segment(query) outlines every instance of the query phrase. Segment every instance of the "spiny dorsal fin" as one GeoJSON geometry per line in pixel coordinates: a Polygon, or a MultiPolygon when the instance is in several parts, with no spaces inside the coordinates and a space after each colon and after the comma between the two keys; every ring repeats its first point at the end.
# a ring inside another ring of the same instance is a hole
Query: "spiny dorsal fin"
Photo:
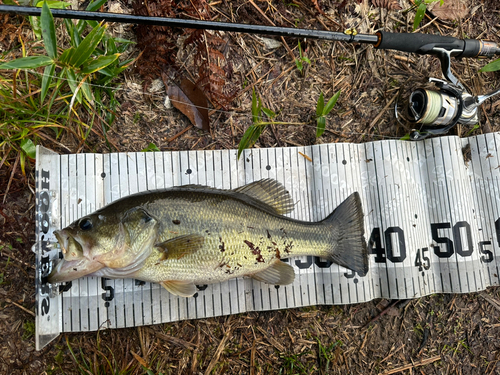
{"type": "Polygon", "coordinates": [[[281,183],[273,179],[265,179],[253,182],[238,188],[233,191],[244,194],[266,205],[274,212],[281,215],[292,212],[294,208],[294,204],[291,195],[281,183]]]}
{"type": "Polygon", "coordinates": [[[203,245],[204,241],[204,237],[200,235],[196,234],[189,234],[176,237],[160,243],[154,245],[161,248],[164,250],[160,260],[165,260],[170,258],[179,259],[187,255],[192,254],[200,250],[203,245]]]}
{"type": "Polygon", "coordinates": [[[293,282],[295,277],[295,273],[293,267],[283,262],[278,260],[272,265],[268,268],[251,275],[251,277],[259,281],[270,284],[277,285],[287,285],[293,282]]]}

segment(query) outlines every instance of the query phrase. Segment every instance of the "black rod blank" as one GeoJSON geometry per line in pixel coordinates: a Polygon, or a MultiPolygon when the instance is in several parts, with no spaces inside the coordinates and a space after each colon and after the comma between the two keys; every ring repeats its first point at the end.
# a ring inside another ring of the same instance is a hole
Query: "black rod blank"
{"type": "MultiPolygon", "coordinates": [[[[77,19],[147,25],[212,30],[289,37],[295,37],[327,40],[351,43],[364,43],[375,44],[380,40],[377,35],[364,34],[350,35],[340,32],[270,26],[219,22],[188,19],[179,19],[163,17],[154,17],[124,14],[57,9],[51,9],[53,16],[59,18],[77,19]]],[[[0,13],[6,13],[33,16],[41,16],[41,8],[35,7],[0,5],[0,13]]]]}

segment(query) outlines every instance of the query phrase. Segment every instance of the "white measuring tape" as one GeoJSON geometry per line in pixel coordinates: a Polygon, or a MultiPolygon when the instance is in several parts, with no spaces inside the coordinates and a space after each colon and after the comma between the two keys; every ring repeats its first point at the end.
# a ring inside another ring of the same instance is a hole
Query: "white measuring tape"
{"type": "Polygon", "coordinates": [[[41,349],[61,332],[95,331],[101,328],[119,328],[256,311],[322,304],[344,304],[364,302],[374,298],[407,299],[439,292],[462,293],[477,291],[499,283],[500,235],[500,161],[497,148],[500,144],[500,134],[493,133],[464,139],[449,136],[416,142],[386,140],[361,144],[328,144],[304,147],[257,149],[246,150],[238,162],[235,150],[60,155],[41,147],[37,148],[36,172],[37,184],[36,244],[37,262],[37,349],[41,349]],[[293,284],[277,287],[249,279],[235,279],[224,283],[198,287],[198,292],[193,298],[183,298],[170,294],[159,285],[130,280],[114,280],[86,277],[58,287],[45,283],[53,260],[60,255],[46,246],[54,240],[53,232],[119,198],[136,192],[188,184],[200,184],[228,190],[264,178],[273,178],[284,184],[297,204],[290,216],[299,220],[318,221],[324,218],[351,193],[358,191],[363,203],[366,237],[371,250],[369,272],[361,275],[313,256],[289,259],[297,274],[293,284]]]}

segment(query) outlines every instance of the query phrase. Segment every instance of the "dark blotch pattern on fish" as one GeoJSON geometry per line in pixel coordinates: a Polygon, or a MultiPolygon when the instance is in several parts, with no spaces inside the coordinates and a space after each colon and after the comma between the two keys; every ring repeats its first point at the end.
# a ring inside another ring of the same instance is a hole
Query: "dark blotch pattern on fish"
{"type": "Polygon", "coordinates": [[[261,254],[259,247],[255,247],[255,245],[251,242],[247,240],[244,240],[244,242],[251,250],[254,255],[257,255],[257,259],[256,257],[257,262],[261,262],[264,263],[265,261],[261,254]]]}

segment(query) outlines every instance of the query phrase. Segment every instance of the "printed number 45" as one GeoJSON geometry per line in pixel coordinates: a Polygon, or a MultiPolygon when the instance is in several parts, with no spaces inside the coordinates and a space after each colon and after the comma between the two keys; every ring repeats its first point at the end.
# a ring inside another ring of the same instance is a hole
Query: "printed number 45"
{"type": "Polygon", "coordinates": [[[418,268],[419,272],[423,271],[423,269],[428,270],[430,267],[430,260],[426,253],[430,250],[426,246],[425,248],[419,249],[417,251],[414,265],[420,268],[418,268]]]}

